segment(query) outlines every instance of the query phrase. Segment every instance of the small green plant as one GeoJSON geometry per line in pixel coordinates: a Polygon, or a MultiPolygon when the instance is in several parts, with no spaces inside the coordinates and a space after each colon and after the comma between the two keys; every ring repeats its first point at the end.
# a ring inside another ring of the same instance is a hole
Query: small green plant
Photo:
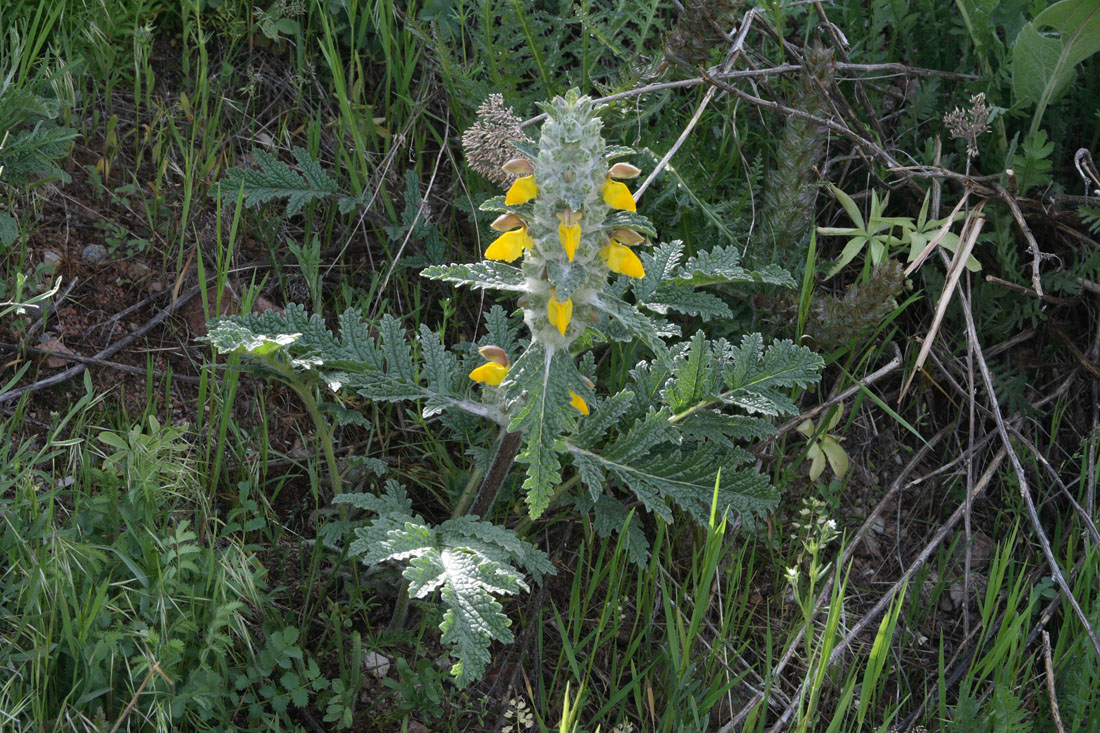
{"type": "MultiPolygon", "coordinates": [[[[457,660],[450,671],[463,686],[484,674],[490,640],[510,641],[509,621],[495,597],[527,589],[521,569],[538,577],[554,571],[544,554],[507,529],[491,524],[494,506],[515,461],[526,467],[520,492],[531,521],[561,501],[595,517],[595,528],[606,536],[621,530],[631,501],[664,522],[675,521],[674,507],[702,526],[709,526],[713,506],[748,518],[774,508],[778,497],[767,478],[747,466],[752,457],[738,442],[762,438],[772,431],[768,417],[797,411],[787,392],[817,380],[821,358],[785,340],[766,346],[760,334],[745,335],[740,344],[710,339],[702,330],[685,340],[666,313],[731,316],[727,303],[703,288],[717,284],[793,284],[788,274],[772,266],[753,272],[742,268],[735,248],[717,247],[683,261],[683,245],[672,241],[640,255],[633,249],[655,234],[623,180],[641,172],[621,159],[633,151],[605,144],[594,102],[573,92],[543,105],[548,117],[537,145],[517,145],[517,157],[504,167],[516,177],[506,195],[488,200],[481,208],[499,215],[492,225],[501,234],[486,247],[484,262],[427,267],[423,275],[476,288],[501,290],[517,298],[529,338],[519,338],[517,324],[498,307],[491,308],[480,349],[448,351],[434,331],[422,324],[411,341],[395,317],[384,315],[373,330],[354,309],[340,316],[338,336],[329,331],[321,318],[292,305],[283,312],[215,319],[207,338],[219,352],[247,355],[253,367],[292,386],[315,419],[337,494],[341,493],[340,470],[333,455],[327,417],[354,422],[355,416],[326,395],[351,394],[374,401],[422,400],[424,417],[458,410],[496,425],[501,439],[479,482],[477,470],[451,509],[451,519],[433,527],[416,514],[404,488],[391,480],[382,495],[341,495],[336,501],[377,515],[356,527],[350,553],[368,563],[403,562],[408,594],[418,598],[438,594],[446,610],[439,628],[457,660]],[[594,350],[616,343],[640,343],[652,357],[630,368],[627,382],[604,396],[597,390],[594,350]],[[470,381],[481,385],[478,395],[470,395],[470,381]],[[609,283],[614,272],[627,277],[609,283]]],[[[632,557],[643,562],[649,545],[638,532],[632,557]]]]}
{"type": "Polygon", "coordinates": [[[812,420],[805,420],[795,429],[808,440],[807,458],[810,460],[809,477],[811,481],[816,482],[822,474],[827,463],[835,476],[842,480],[849,469],[849,458],[840,444],[841,439],[830,433],[840,424],[843,414],[843,409],[837,408],[831,411],[828,420],[816,429],[812,420]]]}

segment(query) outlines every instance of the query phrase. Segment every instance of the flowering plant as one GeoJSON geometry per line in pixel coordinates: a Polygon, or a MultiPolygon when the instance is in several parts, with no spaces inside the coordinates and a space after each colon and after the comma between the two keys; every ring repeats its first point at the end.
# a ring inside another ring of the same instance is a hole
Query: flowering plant
{"type": "MultiPolygon", "coordinates": [[[[391,479],[382,494],[344,494],[335,500],[375,515],[355,526],[342,522],[322,539],[337,541],[339,532],[354,530],[350,553],[369,563],[402,562],[409,596],[438,595],[446,608],[440,627],[457,660],[452,671],[460,685],[480,677],[487,663],[490,640],[510,641],[509,621],[496,597],[528,588],[520,567],[537,576],[554,571],[546,556],[510,530],[487,521],[516,460],[526,467],[521,491],[531,521],[559,501],[591,515],[601,536],[623,533],[630,559],[642,564],[649,550],[642,521],[629,521],[631,502],[665,523],[676,519],[675,509],[705,527],[716,496],[718,509],[749,519],[774,507],[778,496],[766,477],[748,466],[753,456],[740,444],[772,433],[771,417],[796,412],[789,390],[816,382],[822,362],[818,356],[785,340],[765,346],[760,334],[746,334],[738,345],[699,331],[685,340],[671,314],[732,320],[731,308],[711,289],[717,286],[794,285],[789,275],[775,266],[753,271],[740,267],[737,249],[722,246],[687,257],[680,241],[646,246],[656,233],[624,182],[641,172],[624,158],[634,151],[605,144],[595,102],[574,92],[543,105],[547,118],[537,144],[516,143],[517,156],[503,166],[515,177],[506,194],[486,201],[481,208],[497,215],[483,261],[427,267],[422,275],[475,288],[499,290],[518,300],[527,336],[498,305],[489,310],[478,354],[447,351],[436,332],[421,324],[412,344],[395,317],[384,315],[373,334],[355,309],[343,313],[335,336],[320,317],[291,305],[283,312],[220,318],[211,323],[208,339],[220,352],[246,354],[253,365],[292,385],[315,417],[322,440],[328,439],[327,418],[353,423],[357,417],[334,399],[346,394],[379,401],[419,400],[425,417],[458,412],[498,424],[501,436],[495,453],[486,451],[446,522],[433,527],[415,512],[405,488],[391,479]],[[618,341],[641,343],[652,357],[598,387],[595,353],[618,341]]],[[[326,449],[337,495],[340,471],[330,447],[326,449]]]]}

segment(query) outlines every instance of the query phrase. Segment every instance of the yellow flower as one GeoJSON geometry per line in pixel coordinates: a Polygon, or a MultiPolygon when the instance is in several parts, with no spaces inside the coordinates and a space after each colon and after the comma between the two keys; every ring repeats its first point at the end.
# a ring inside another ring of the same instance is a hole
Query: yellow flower
{"type": "Polygon", "coordinates": [[[603,185],[602,190],[603,200],[612,208],[634,212],[636,209],[636,203],[628,187],[623,183],[608,178],[603,185]]]}
{"type": "Polygon", "coordinates": [[[633,278],[643,278],[645,275],[642,263],[638,257],[630,248],[611,240],[611,242],[600,250],[599,255],[613,272],[624,274],[633,278]]]}
{"type": "Polygon", "coordinates": [[[497,386],[501,384],[507,374],[509,367],[490,361],[476,368],[469,373],[469,378],[477,382],[493,386],[497,386]]]}
{"type": "Polygon", "coordinates": [[[588,415],[590,411],[584,399],[572,390],[568,390],[571,397],[570,405],[577,409],[582,415],[588,415]]]}
{"type": "Polygon", "coordinates": [[[559,332],[564,336],[572,316],[573,306],[571,299],[568,298],[564,301],[559,301],[556,297],[551,296],[548,301],[547,313],[550,323],[558,328],[559,332]]]}
{"type": "Polygon", "coordinates": [[[511,186],[506,195],[505,204],[509,206],[524,204],[537,196],[538,192],[538,187],[535,183],[533,175],[519,177],[511,186]]]}
{"type": "Polygon", "coordinates": [[[574,259],[575,253],[580,241],[581,229],[579,223],[568,226],[563,222],[558,225],[558,236],[570,262],[574,259]]]}
{"type": "Polygon", "coordinates": [[[506,232],[494,240],[485,251],[484,255],[487,259],[511,262],[520,257],[525,249],[534,246],[534,242],[527,233],[526,226],[506,232]]]}

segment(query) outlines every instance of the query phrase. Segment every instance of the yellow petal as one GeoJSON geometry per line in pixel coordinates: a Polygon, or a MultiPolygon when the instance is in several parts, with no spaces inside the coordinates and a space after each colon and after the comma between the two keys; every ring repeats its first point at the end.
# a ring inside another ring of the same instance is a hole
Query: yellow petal
{"type": "Polygon", "coordinates": [[[571,396],[570,405],[575,408],[584,415],[588,415],[590,411],[584,399],[573,391],[569,389],[569,393],[571,396]]]}
{"type": "Polygon", "coordinates": [[[534,180],[534,175],[519,177],[511,186],[506,195],[505,204],[510,206],[523,204],[531,200],[537,196],[538,192],[538,188],[534,180]]]}
{"type": "Polygon", "coordinates": [[[645,275],[642,263],[638,257],[630,248],[612,241],[602,249],[599,254],[613,272],[624,274],[633,278],[643,278],[645,275]]]}
{"type": "Polygon", "coordinates": [[[569,260],[572,261],[580,241],[581,229],[579,223],[575,223],[567,226],[564,222],[559,224],[558,229],[559,238],[566,253],[569,260]]]}
{"type": "Polygon", "coordinates": [[[497,260],[512,262],[521,256],[524,249],[533,246],[534,242],[527,233],[525,227],[511,231],[506,232],[494,240],[485,251],[484,255],[486,259],[497,260]]]}
{"type": "Polygon", "coordinates": [[[504,379],[508,371],[508,367],[492,362],[488,362],[476,368],[469,373],[469,378],[477,382],[495,386],[500,385],[504,379]]]}
{"type": "Polygon", "coordinates": [[[564,301],[560,301],[555,297],[551,296],[548,302],[548,318],[551,324],[557,327],[560,333],[564,336],[572,316],[573,305],[571,299],[568,298],[564,301]]]}
{"type": "Polygon", "coordinates": [[[636,209],[636,203],[628,187],[623,183],[611,179],[607,179],[602,188],[602,193],[604,201],[612,208],[634,212],[636,209]]]}

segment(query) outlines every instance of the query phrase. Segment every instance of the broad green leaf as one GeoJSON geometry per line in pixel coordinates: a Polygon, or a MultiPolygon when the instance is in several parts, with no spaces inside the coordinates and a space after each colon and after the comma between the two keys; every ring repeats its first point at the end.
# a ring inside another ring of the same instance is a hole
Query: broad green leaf
{"type": "Polygon", "coordinates": [[[1100,4],[1095,0],[1063,0],[1046,8],[1019,31],[1012,52],[1012,73],[1013,89],[1018,103],[1027,106],[1033,104],[1037,106],[1031,125],[1031,135],[1037,131],[1046,106],[1069,86],[1074,76],[1076,65],[1100,50],[1100,4]],[[1040,30],[1048,27],[1057,33],[1057,37],[1045,35],[1040,30]]]}

